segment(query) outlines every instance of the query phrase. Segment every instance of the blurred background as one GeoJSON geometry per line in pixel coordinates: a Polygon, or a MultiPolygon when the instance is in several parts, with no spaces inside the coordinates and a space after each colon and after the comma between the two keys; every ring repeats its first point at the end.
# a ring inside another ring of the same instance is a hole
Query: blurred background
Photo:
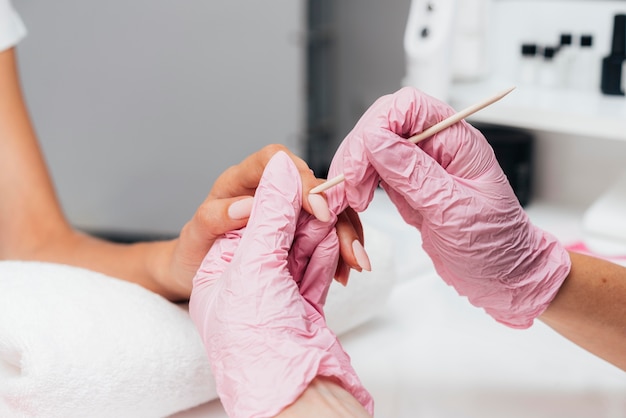
{"type": "Polygon", "coordinates": [[[504,161],[520,176],[525,202],[540,201],[579,211],[589,206],[622,173],[626,151],[626,114],[623,96],[609,96],[599,91],[601,59],[610,54],[614,14],[626,11],[625,1],[451,0],[366,0],[184,1],[143,0],[98,2],[29,0],[14,2],[30,33],[17,48],[27,100],[65,211],[76,226],[120,239],[175,234],[192,215],[222,171],[269,143],[282,143],[307,160],[318,176],[323,178],[337,146],[374,99],[411,83],[459,109],[496,92],[502,86],[519,86],[509,97],[469,121],[486,130],[493,129],[494,143],[511,138],[527,138],[527,147],[513,153],[527,157],[504,161]],[[571,64],[568,77],[564,76],[565,49],[560,39],[562,34],[571,34],[570,59],[593,61],[592,86],[586,90],[563,81],[581,72],[571,64]],[[524,44],[536,45],[533,64],[521,52],[524,44]],[[578,42],[582,35],[592,35],[592,46],[583,52],[578,42]],[[553,61],[542,56],[549,47],[557,51],[553,61]],[[537,73],[533,86],[526,75],[537,73]],[[529,68],[521,79],[521,68],[529,68]]]}
{"type": "Polygon", "coordinates": [[[90,2],[29,0],[14,2],[30,33],[18,48],[20,68],[28,104],[64,208],[74,225],[120,240],[176,234],[210,191],[213,181],[226,169],[267,144],[282,143],[307,160],[319,176],[324,176],[337,144],[357,117],[376,96],[397,89],[404,70],[401,40],[409,2],[276,0],[269,2],[216,0],[176,2],[157,0],[90,2]]]}

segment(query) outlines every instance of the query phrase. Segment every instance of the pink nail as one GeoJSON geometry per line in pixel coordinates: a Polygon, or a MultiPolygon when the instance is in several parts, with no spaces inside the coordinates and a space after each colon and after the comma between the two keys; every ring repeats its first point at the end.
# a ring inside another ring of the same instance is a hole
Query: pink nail
{"type": "Polygon", "coordinates": [[[308,199],[310,205],[314,216],[318,219],[323,222],[328,222],[331,218],[331,214],[326,201],[322,195],[316,194],[309,194],[308,199]]]}
{"type": "Polygon", "coordinates": [[[353,240],[352,246],[353,252],[359,266],[363,269],[367,271],[371,271],[371,264],[368,256],[363,246],[358,240],[353,240]]]}
{"type": "Polygon", "coordinates": [[[228,214],[231,219],[243,219],[249,217],[250,215],[254,199],[251,197],[249,197],[236,201],[229,206],[228,210],[228,214]]]}
{"type": "Polygon", "coordinates": [[[347,264],[343,263],[341,263],[341,264],[338,268],[337,274],[336,274],[335,278],[343,287],[347,286],[349,276],[350,272],[350,268],[347,264]]]}

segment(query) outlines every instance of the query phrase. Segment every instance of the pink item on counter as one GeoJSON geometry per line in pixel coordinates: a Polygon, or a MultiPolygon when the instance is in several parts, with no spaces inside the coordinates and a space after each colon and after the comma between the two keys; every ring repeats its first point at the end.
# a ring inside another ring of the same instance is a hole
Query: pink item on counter
{"type": "Polygon", "coordinates": [[[569,272],[571,264],[568,254],[561,244],[551,235],[533,225],[521,207],[495,157],[492,149],[479,131],[462,121],[415,145],[405,140],[455,113],[449,106],[413,88],[406,87],[393,94],[382,97],[369,108],[340,146],[331,164],[329,178],[344,172],[346,181],[335,189],[343,189],[349,205],[361,212],[369,205],[379,181],[407,223],[420,229],[424,249],[432,260],[439,275],[460,294],[466,296],[472,304],[483,308],[498,321],[515,328],[527,328],[549,305],[569,272]]]}
{"type": "Polygon", "coordinates": [[[218,393],[226,411],[231,417],[273,417],[297,399],[316,376],[332,376],[373,414],[373,401],[360,382],[337,338],[326,325],[322,308],[339,258],[339,246],[334,224],[339,195],[329,198],[336,202],[330,205],[333,218],[330,222],[322,222],[301,210],[301,179],[295,166],[285,153],[279,152],[268,163],[256,193],[250,219],[245,229],[235,231],[216,241],[205,258],[193,281],[193,289],[190,302],[190,314],[202,337],[216,381],[218,393]]]}
{"type": "Polygon", "coordinates": [[[564,247],[569,251],[570,251],[592,256],[616,263],[621,264],[626,264],[626,254],[620,255],[610,255],[610,256],[598,253],[589,248],[584,241],[577,241],[579,242],[574,242],[567,245],[564,247]]]}

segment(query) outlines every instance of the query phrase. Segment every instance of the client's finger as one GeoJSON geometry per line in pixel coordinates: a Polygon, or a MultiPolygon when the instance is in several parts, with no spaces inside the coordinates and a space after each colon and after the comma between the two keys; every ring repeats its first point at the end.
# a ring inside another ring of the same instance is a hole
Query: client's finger
{"type": "Polygon", "coordinates": [[[350,273],[350,269],[354,269],[358,271],[367,270],[371,270],[371,265],[367,254],[364,248],[364,239],[363,228],[359,216],[352,208],[348,207],[345,211],[338,215],[336,229],[339,241],[340,257],[335,274],[335,279],[346,286],[350,273]]]}
{"type": "Polygon", "coordinates": [[[242,162],[227,169],[222,174],[216,181],[210,193],[208,198],[227,198],[246,195],[253,196],[268,163],[277,152],[284,152],[293,162],[301,179],[304,198],[302,204],[305,211],[312,214],[322,221],[327,221],[329,217],[328,206],[323,197],[317,195],[309,201],[307,192],[324,181],[317,178],[304,160],[295,155],[284,146],[279,144],[272,144],[264,147],[257,152],[245,158],[242,162]]]}

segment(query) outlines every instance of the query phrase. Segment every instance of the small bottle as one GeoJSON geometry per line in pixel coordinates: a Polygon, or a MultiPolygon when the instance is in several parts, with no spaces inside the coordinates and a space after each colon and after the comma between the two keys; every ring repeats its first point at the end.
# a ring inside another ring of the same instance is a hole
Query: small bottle
{"type": "Polygon", "coordinates": [[[624,82],[623,78],[624,64],[626,61],[626,14],[619,14],[614,16],[614,21],[612,45],[611,51],[609,55],[602,60],[601,91],[607,95],[617,95],[624,96],[624,82]]]}
{"type": "Polygon", "coordinates": [[[593,35],[589,34],[583,34],[580,38],[579,50],[576,52],[572,82],[572,87],[577,90],[591,92],[595,92],[599,91],[600,81],[599,74],[601,62],[593,47],[593,35]]]}
{"type": "Polygon", "coordinates": [[[549,88],[553,88],[559,86],[558,79],[559,81],[557,68],[555,63],[555,59],[557,52],[557,48],[548,46],[543,48],[543,58],[541,62],[539,74],[539,85],[543,87],[549,88]]]}
{"type": "Polygon", "coordinates": [[[559,47],[557,47],[558,56],[556,60],[556,65],[558,68],[558,78],[557,82],[560,87],[567,88],[571,88],[573,73],[574,53],[572,45],[572,34],[568,33],[564,33],[560,35],[559,47]]]}
{"type": "Polygon", "coordinates": [[[519,65],[519,72],[518,77],[520,85],[527,86],[533,86],[537,84],[538,63],[538,49],[536,44],[526,43],[521,45],[521,53],[519,65]]]}

